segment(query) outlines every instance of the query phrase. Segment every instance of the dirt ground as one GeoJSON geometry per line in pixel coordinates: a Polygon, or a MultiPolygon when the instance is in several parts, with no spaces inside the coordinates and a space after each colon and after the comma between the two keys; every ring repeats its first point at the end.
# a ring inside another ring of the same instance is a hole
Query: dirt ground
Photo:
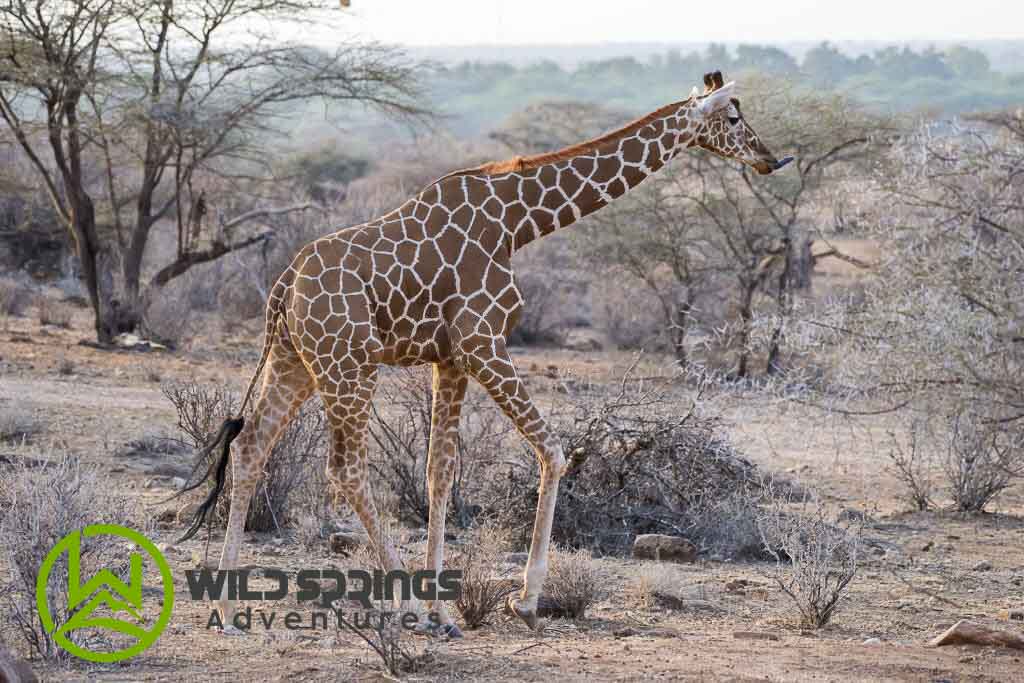
{"type": "MultiPolygon", "coordinates": [[[[821,493],[839,509],[866,516],[867,557],[843,607],[830,626],[813,632],[797,629],[787,597],[768,579],[769,564],[704,561],[670,568],[698,599],[688,611],[641,608],[633,591],[643,563],[629,559],[600,559],[615,590],[576,623],[555,621],[538,637],[519,623],[500,619],[451,643],[416,637],[414,645],[432,656],[409,680],[634,680],[639,679],[761,681],[1024,681],[1024,651],[966,646],[930,648],[925,643],[960,619],[1021,633],[1021,623],[999,620],[1000,609],[1024,606],[1024,489],[1017,487],[995,503],[996,514],[964,517],[948,513],[908,513],[893,476],[886,471],[885,434],[892,426],[883,417],[838,428],[823,428],[817,411],[760,399],[756,394],[711,396],[741,451],[765,469],[790,474],[821,493]],[[740,577],[749,583],[744,591],[728,591],[725,584],[740,577]]],[[[43,432],[24,445],[0,445],[2,455],[42,457],[64,449],[107,469],[110,485],[160,513],[156,502],[170,494],[170,481],[159,478],[160,458],[122,455],[126,444],[145,435],[170,434],[174,424],[173,410],[159,390],[162,380],[229,380],[241,388],[254,366],[260,344],[257,322],[229,338],[196,339],[188,351],[139,353],[102,351],[77,344],[89,335],[88,317],[80,310],[70,330],[41,325],[34,317],[0,319],[0,411],[29,411],[44,424],[43,432]]],[[[34,662],[35,671],[46,680],[383,680],[375,655],[352,635],[333,631],[253,633],[232,637],[205,628],[210,606],[179,599],[169,627],[153,647],[121,666],[58,668],[34,662]]],[[[534,392],[542,397],[554,388],[541,370],[551,365],[582,376],[608,377],[630,363],[627,353],[518,350],[516,354],[534,392]]],[[[297,544],[260,537],[243,547],[241,562],[274,567],[321,566],[328,558],[311,556],[297,544]]],[[[186,593],[184,573],[204,551],[202,537],[167,550],[179,596],[186,593]]],[[[170,526],[157,530],[154,541],[171,543],[181,530],[170,526]]],[[[216,537],[210,555],[220,553],[216,537]]]]}

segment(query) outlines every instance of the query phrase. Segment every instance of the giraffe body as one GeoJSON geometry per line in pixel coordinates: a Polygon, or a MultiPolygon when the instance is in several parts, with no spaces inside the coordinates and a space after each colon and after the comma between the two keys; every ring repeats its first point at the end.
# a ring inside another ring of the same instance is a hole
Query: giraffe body
{"type": "MultiPolygon", "coordinates": [[[[379,365],[433,365],[433,409],[427,472],[430,507],[426,569],[442,570],[445,512],[453,478],[459,417],[469,378],[481,383],[537,454],[541,472],[537,514],[521,596],[509,606],[531,626],[537,626],[536,605],[547,570],[547,556],[558,483],[567,465],[562,448],[537,410],[507,351],[506,339],[518,320],[524,299],[516,286],[510,256],[525,245],[604,206],[662,167],[683,148],[697,145],[738,159],[767,174],[780,165],[739,115],[739,105],[717,72],[705,77],[706,93],[663,108],[601,138],[551,154],[523,157],[456,172],[437,180],[400,207],[378,219],[319,238],[304,247],[276,283],[268,299],[263,373],[253,417],[241,430],[234,456],[231,506],[220,569],[235,567],[246,510],[272,445],[304,402],[318,391],[332,428],[328,475],[360,518],[385,570],[403,566],[383,531],[370,497],[366,431],[379,365]]],[[[436,607],[451,634],[458,632],[441,605],[436,607]]],[[[222,603],[224,623],[229,623],[230,604],[222,603]]]]}

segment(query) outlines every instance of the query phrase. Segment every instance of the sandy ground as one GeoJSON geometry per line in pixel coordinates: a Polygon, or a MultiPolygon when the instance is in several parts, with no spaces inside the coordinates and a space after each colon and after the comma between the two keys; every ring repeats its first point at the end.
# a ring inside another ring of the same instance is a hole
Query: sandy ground
{"type": "MultiPolygon", "coordinates": [[[[977,647],[926,648],[927,641],[961,619],[1021,633],[1021,624],[998,619],[1001,608],[1024,606],[1024,490],[1013,489],[992,507],[998,514],[965,517],[947,513],[908,513],[892,476],[885,469],[885,434],[893,426],[882,419],[827,429],[816,411],[764,401],[753,395],[713,396],[736,443],[760,466],[798,478],[840,508],[867,514],[867,557],[834,624],[813,632],[794,627],[790,603],[766,575],[771,565],[702,561],[670,568],[687,589],[702,597],[685,611],[640,607],[633,588],[643,564],[630,559],[602,559],[600,565],[616,588],[580,622],[554,621],[540,637],[503,618],[452,643],[417,637],[413,645],[431,656],[408,680],[635,680],[639,679],[761,681],[1024,681],[1024,651],[977,647]],[[729,592],[724,585],[737,577],[749,581],[745,592],[729,592]],[[991,562],[990,570],[973,569],[982,559],[991,562]],[[755,631],[756,640],[736,635],[755,631]]],[[[159,390],[161,381],[180,379],[247,381],[259,349],[258,334],[194,344],[189,352],[146,353],[101,351],[77,344],[88,335],[88,319],[80,311],[71,330],[41,326],[33,317],[0,319],[0,412],[18,410],[37,417],[44,430],[24,445],[0,444],[0,454],[44,457],[63,449],[105,467],[111,485],[159,513],[157,501],[171,492],[166,479],[144,488],[161,466],[159,458],[117,456],[132,439],[173,432],[174,414],[159,390]]],[[[179,599],[169,627],[153,647],[124,665],[60,669],[35,661],[36,672],[47,680],[382,680],[375,655],[351,634],[332,631],[255,633],[232,637],[205,628],[210,606],[179,599]]],[[[553,389],[543,370],[551,365],[584,377],[607,378],[631,362],[626,353],[521,350],[516,354],[535,394],[544,399],[553,389]]],[[[243,548],[242,562],[273,567],[322,566],[332,558],[311,556],[297,544],[260,537],[243,548]]],[[[203,541],[193,539],[167,552],[179,595],[186,593],[184,573],[203,552],[203,541]]],[[[158,529],[153,541],[170,542],[180,531],[170,526],[158,529]]],[[[220,552],[215,538],[210,555],[220,552]]]]}

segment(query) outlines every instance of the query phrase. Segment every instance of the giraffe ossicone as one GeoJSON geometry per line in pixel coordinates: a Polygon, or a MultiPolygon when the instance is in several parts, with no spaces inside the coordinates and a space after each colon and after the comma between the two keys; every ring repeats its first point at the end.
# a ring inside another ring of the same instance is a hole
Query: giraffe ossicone
{"type": "MultiPolygon", "coordinates": [[[[683,149],[696,146],[769,174],[781,166],[744,119],[731,85],[717,72],[705,75],[705,91],[664,107],[604,136],[555,152],[511,159],[449,173],[383,217],[321,237],[301,249],[268,296],[263,357],[249,387],[259,387],[253,414],[242,428],[232,457],[231,506],[219,569],[236,567],[246,512],[270,450],[303,403],[317,391],[322,399],[331,430],[327,475],[362,521],[383,569],[402,569],[402,562],[381,525],[370,492],[366,429],[380,365],[433,365],[433,403],[427,469],[429,512],[426,569],[442,570],[445,517],[453,479],[460,412],[470,377],[484,387],[536,453],[540,468],[538,504],[522,591],[508,606],[531,627],[537,627],[537,603],[547,572],[549,546],[559,480],[567,467],[562,447],[533,402],[507,350],[507,337],[519,319],[523,298],[515,282],[510,256],[527,244],[602,208],[660,169],[683,149]]],[[[459,633],[442,603],[434,606],[450,636],[459,633]]],[[[220,483],[230,447],[226,438],[218,470],[220,483]]],[[[231,623],[231,603],[221,602],[222,623],[231,623]]],[[[199,529],[209,505],[199,511],[189,535],[199,529]]],[[[217,485],[206,502],[214,501],[222,488],[217,485]]]]}

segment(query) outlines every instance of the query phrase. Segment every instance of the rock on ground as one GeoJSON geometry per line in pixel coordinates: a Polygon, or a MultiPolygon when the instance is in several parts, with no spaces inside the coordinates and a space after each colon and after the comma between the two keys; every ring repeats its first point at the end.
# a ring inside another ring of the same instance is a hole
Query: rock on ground
{"type": "Polygon", "coordinates": [[[636,537],[633,547],[633,557],[637,559],[646,559],[684,563],[696,562],[698,551],[697,547],[686,538],[659,534],[644,534],[636,537]]]}
{"type": "Polygon", "coordinates": [[[346,555],[350,552],[355,551],[367,544],[368,538],[360,534],[351,532],[335,532],[329,538],[329,546],[332,553],[346,555]]]}

